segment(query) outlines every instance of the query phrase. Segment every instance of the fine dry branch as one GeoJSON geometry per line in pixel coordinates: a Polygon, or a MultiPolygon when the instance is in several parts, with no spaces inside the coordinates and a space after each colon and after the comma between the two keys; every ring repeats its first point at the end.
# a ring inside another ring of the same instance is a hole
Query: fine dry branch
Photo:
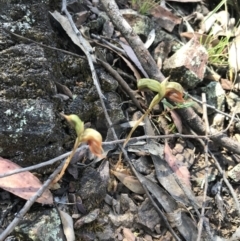
{"type": "Polygon", "coordinates": [[[14,229],[23,218],[24,216],[34,203],[43,193],[50,185],[52,181],[58,174],[62,168],[63,167],[63,163],[60,165],[59,165],[57,169],[50,175],[48,179],[43,185],[36,193],[35,195],[26,202],[24,206],[16,216],[13,220],[8,226],[1,234],[0,236],[0,240],[5,240],[5,239],[14,229]]]}
{"type": "Polygon", "coordinates": [[[162,81],[165,79],[163,75],[160,71],[156,66],[156,63],[143,44],[140,38],[137,34],[135,34],[133,30],[126,20],[123,18],[115,2],[116,1],[106,0],[101,0],[101,1],[104,6],[109,17],[115,26],[122,34],[125,37],[137,56],[144,69],[147,73],[150,78],[162,81]]]}

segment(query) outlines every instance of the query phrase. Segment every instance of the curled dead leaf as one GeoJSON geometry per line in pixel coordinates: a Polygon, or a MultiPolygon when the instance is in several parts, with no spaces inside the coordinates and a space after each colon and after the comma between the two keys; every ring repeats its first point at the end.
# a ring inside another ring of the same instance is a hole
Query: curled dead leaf
{"type": "Polygon", "coordinates": [[[145,192],[141,184],[136,177],[127,175],[123,173],[115,171],[112,171],[112,172],[126,187],[133,192],[139,194],[144,194],[145,192]]]}

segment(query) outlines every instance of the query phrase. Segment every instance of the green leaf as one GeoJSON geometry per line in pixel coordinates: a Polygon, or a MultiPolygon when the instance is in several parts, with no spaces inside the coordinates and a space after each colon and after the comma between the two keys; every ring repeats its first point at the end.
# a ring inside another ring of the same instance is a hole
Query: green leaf
{"type": "Polygon", "coordinates": [[[174,90],[180,92],[182,95],[183,93],[183,88],[179,83],[175,82],[168,82],[166,86],[166,89],[169,90],[174,90]]]}
{"type": "Polygon", "coordinates": [[[139,80],[137,85],[139,90],[143,90],[148,89],[150,90],[158,93],[154,98],[151,103],[149,109],[151,110],[154,106],[154,105],[158,104],[165,95],[166,93],[166,89],[169,83],[168,80],[170,78],[166,78],[163,82],[159,83],[158,81],[151,79],[144,78],[139,80]]]}
{"type": "Polygon", "coordinates": [[[139,80],[138,79],[137,85],[139,90],[143,90],[148,89],[155,92],[159,92],[162,87],[161,88],[161,83],[158,82],[158,81],[151,79],[144,78],[139,80]]]}
{"type": "Polygon", "coordinates": [[[82,122],[80,118],[76,115],[72,114],[73,115],[67,115],[61,114],[69,123],[75,130],[78,137],[79,141],[81,140],[81,135],[83,134],[84,130],[84,122],[82,122]]]}

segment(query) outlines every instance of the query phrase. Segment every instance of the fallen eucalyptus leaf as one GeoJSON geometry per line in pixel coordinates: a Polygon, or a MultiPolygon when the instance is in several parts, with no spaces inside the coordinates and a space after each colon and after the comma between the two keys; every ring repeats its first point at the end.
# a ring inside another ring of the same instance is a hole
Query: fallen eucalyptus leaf
{"type": "Polygon", "coordinates": [[[154,41],[156,34],[155,33],[155,29],[152,29],[149,34],[147,40],[144,45],[147,49],[151,46],[154,41]]]}
{"type": "Polygon", "coordinates": [[[58,82],[55,82],[57,89],[58,93],[66,95],[71,98],[73,99],[73,95],[71,91],[67,86],[63,85],[58,82]]]}
{"type": "Polygon", "coordinates": [[[126,240],[129,241],[135,241],[136,240],[136,236],[133,234],[131,230],[127,228],[123,228],[123,234],[126,240]]]}
{"type": "Polygon", "coordinates": [[[235,72],[236,74],[240,69],[240,56],[239,58],[240,54],[240,36],[237,36],[232,43],[229,50],[229,62],[230,68],[232,68],[235,72]]]}
{"type": "Polygon", "coordinates": [[[67,241],[74,241],[75,239],[75,235],[73,225],[73,221],[71,216],[67,213],[60,210],[59,211],[59,212],[61,219],[63,227],[63,230],[65,235],[67,239],[67,241]]]}
{"type": "Polygon", "coordinates": [[[191,187],[190,178],[190,174],[186,166],[185,166],[173,155],[171,150],[167,142],[166,141],[164,150],[165,154],[165,159],[166,161],[169,165],[173,171],[178,177],[180,179],[188,186],[191,187]]]}
{"type": "Polygon", "coordinates": [[[88,214],[84,216],[75,222],[74,227],[75,229],[79,229],[82,225],[93,222],[95,220],[96,220],[99,215],[100,211],[99,209],[95,209],[88,214]]]}
{"type": "Polygon", "coordinates": [[[177,17],[176,15],[171,12],[167,10],[163,7],[159,5],[156,5],[156,6],[152,8],[151,12],[150,12],[151,14],[154,18],[156,23],[161,27],[165,29],[169,32],[172,32],[175,26],[180,24],[181,22],[181,18],[177,17]]]}
{"type": "Polygon", "coordinates": [[[171,116],[174,123],[179,133],[182,133],[182,121],[180,117],[176,111],[174,110],[173,110],[169,113],[171,113],[171,116]]]}
{"type": "MultiPolygon", "coordinates": [[[[42,187],[40,180],[31,173],[27,171],[25,172],[24,172],[5,177],[1,178],[0,179],[0,188],[12,193],[15,195],[20,197],[26,200],[28,200],[35,195],[38,190],[42,187]]],[[[0,157],[0,174],[3,174],[13,170],[20,169],[21,167],[13,162],[7,159],[0,157]]],[[[42,196],[37,199],[36,202],[44,204],[53,204],[53,197],[50,191],[46,190],[42,195],[42,196]]]]}
{"type": "Polygon", "coordinates": [[[112,172],[126,187],[133,192],[139,194],[144,194],[145,192],[141,184],[136,177],[127,175],[120,172],[112,171],[112,172]]]}

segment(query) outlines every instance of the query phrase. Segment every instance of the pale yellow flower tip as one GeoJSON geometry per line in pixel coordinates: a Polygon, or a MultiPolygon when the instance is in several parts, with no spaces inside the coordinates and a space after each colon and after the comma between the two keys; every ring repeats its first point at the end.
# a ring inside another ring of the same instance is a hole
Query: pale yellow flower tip
{"type": "Polygon", "coordinates": [[[78,137],[80,137],[82,134],[84,130],[84,124],[78,116],[73,114],[69,115],[65,115],[62,113],[60,113],[70,124],[75,130],[78,137]]]}
{"type": "Polygon", "coordinates": [[[97,131],[91,128],[86,128],[84,132],[81,139],[82,141],[87,143],[91,152],[98,157],[102,158],[103,157],[102,152],[103,152],[102,145],[102,138],[101,134],[97,131]]]}

